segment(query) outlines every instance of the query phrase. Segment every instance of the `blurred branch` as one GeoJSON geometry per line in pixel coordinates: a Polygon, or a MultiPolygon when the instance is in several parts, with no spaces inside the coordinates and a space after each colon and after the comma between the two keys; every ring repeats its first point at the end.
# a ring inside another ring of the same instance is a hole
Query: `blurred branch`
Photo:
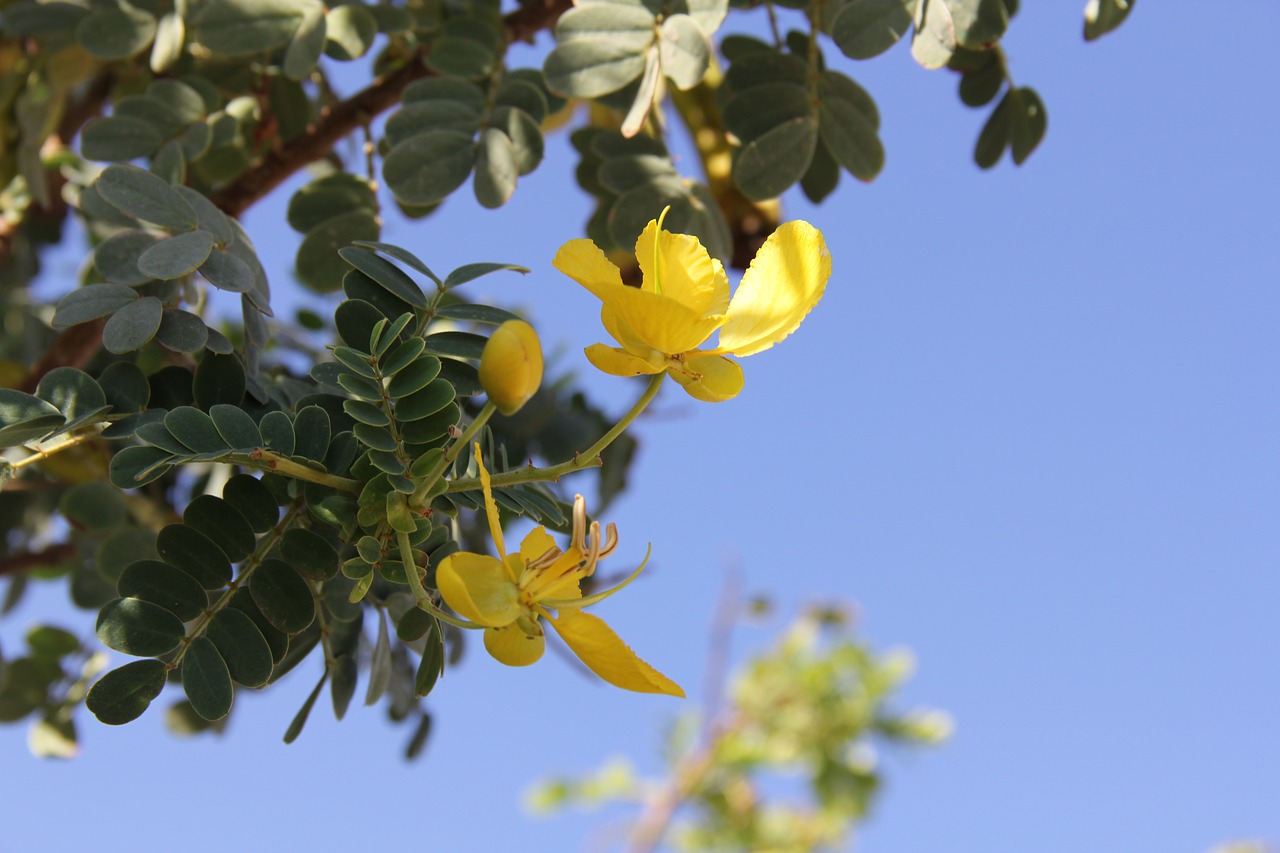
{"type": "Polygon", "coordinates": [[[67,560],[74,556],[76,552],[75,546],[70,543],[60,543],[38,551],[26,551],[0,558],[0,577],[19,574],[28,570],[39,567],[58,564],[67,560]]]}

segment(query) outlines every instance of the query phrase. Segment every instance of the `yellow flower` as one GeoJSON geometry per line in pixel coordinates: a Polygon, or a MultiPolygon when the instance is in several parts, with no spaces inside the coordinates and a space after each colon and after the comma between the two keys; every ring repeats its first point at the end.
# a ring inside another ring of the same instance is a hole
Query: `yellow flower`
{"type": "Polygon", "coordinates": [[[437,569],[437,586],[446,603],[462,616],[485,627],[484,642],[490,654],[505,665],[522,666],[536,662],[544,653],[545,639],[541,619],[546,619],[583,663],[605,681],[627,690],[685,696],[681,688],[638,657],[600,618],[582,612],[582,608],[608,597],[628,584],[644,566],[612,589],[584,597],[578,583],[593,574],[599,560],[609,555],[617,546],[616,526],[610,524],[602,540],[599,522],[586,523],[585,502],[580,494],[575,497],[571,543],[563,552],[542,526],[527,534],[518,553],[507,554],[488,472],[475,445],[488,522],[499,557],[463,552],[454,553],[442,560],[437,569]]]}
{"type": "Polygon", "coordinates": [[[531,325],[523,320],[510,320],[497,327],[483,349],[479,367],[479,380],[488,397],[502,414],[509,416],[518,411],[538,391],[543,375],[543,358],[539,338],[531,325]]]}
{"type": "Polygon", "coordinates": [[[621,347],[597,343],[586,349],[587,358],[598,368],[611,375],[628,376],[668,372],[692,397],[713,403],[730,399],[742,391],[743,379],[740,365],[725,355],[747,356],[767,349],[793,332],[821,297],[831,270],[830,256],[821,232],[805,221],[792,221],[779,226],[759,250],[730,301],[728,280],[721,262],[710,257],[696,237],[662,231],[660,218],[648,224],[636,243],[636,256],[643,275],[640,288],[625,286],[617,267],[588,239],[571,240],[560,248],[553,265],[602,300],[602,323],[621,347]],[[697,349],[719,330],[718,346],[708,349],[697,349]]]}

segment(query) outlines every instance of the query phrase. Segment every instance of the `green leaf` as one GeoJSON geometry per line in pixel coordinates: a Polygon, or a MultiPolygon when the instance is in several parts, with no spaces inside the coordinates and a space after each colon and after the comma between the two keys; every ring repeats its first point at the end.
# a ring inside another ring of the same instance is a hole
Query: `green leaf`
{"type": "Polygon", "coordinates": [[[1013,99],[1011,105],[1011,147],[1014,163],[1020,165],[1028,158],[1044,137],[1047,127],[1047,113],[1043,103],[1035,91],[1028,87],[1020,87],[1012,92],[1013,99]]]}
{"type": "Polygon", "coordinates": [[[161,345],[173,351],[185,353],[197,353],[207,345],[210,330],[198,316],[182,310],[170,309],[165,311],[156,338],[161,345]]]}
{"type": "Polygon", "coordinates": [[[292,228],[304,234],[327,220],[357,208],[376,215],[378,208],[376,199],[367,181],[347,172],[338,172],[313,181],[300,188],[290,199],[287,214],[288,223],[292,228]]]}
{"type": "Polygon", "coordinates": [[[169,471],[174,456],[168,452],[154,447],[133,446],[123,448],[114,455],[109,465],[109,480],[116,488],[123,489],[137,488],[160,478],[169,471]]]}
{"type": "Polygon", "coordinates": [[[583,40],[595,42],[611,41],[620,48],[636,53],[643,53],[653,41],[656,22],[652,12],[640,4],[606,3],[584,3],[568,10],[557,20],[555,30],[556,39],[561,45],[576,40],[583,40]]]}
{"type": "Polygon", "coordinates": [[[137,264],[141,272],[155,279],[166,280],[181,278],[195,271],[209,256],[214,244],[213,235],[203,230],[195,230],[164,239],[154,244],[138,257],[137,264]]]}
{"type": "Polygon", "coordinates": [[[181,58],[185,40],[185,24],[183,18],[175,12],[169,12],[161,17],[158,22],[149,61],[150,68],[154,74],[161,74],[168,72],[181,58]]]}
{"type": "Polygon", "coordinates": [[[284,456],[292,456],[295,447],[296,439],[292,421],[286,413],[276,411],[265,414],[259,424],[265,447],[284,456]]]}
{"type": "Polygon", "coordinates": [[[120,307],[110,318],[103,329],[103,345],[110,353],[121,354],[134,351],[148,343],[158,331],[163,315],[163,306],[159,299],[152,296],[146,296],[120,307]]]}
{"type": "Polygon", "coordinates": [[[157,25],[155,18],[150,14],[127,3],[123,3],[115,8],[100,8],[81,19],[76,28],[77,42],[94,58],[103,61],[127,59],[142,51],[154,38],[157,25]]]}
{"type": "Polygon", "coordinates": [[[212,540],[231,562],[238,562],[247,558],[252,554],[256,545],[255,534],[245,518],[229,503],[213,495],[204,494],[196,497],[188,505],[183,514],[184,523],[212,540]]]}
{"type": "Polygon", "coordinates": [[[96,481],[77,484],[64,492],[58,503],[59,510],[73,526],[79,529],[100,532],[119,526],[128,519],[128,511],[120,493],[108,483],[96,481]]]}
{"type": "MultiPolygon", "coordinates": [[[[230,245],[235,239],[235,232],[226,215],[201,193],[189,187],[183,186],[174,186],[175,191],[189,204],[196,214],[198,227],[213,235],[216,247],[230,245]]],[[[171,82],[162,80],[155,83],[171,82]]]]}
{"type": "Polygon", "coordinates": [[[160,147],[164,138],[156,127],[147,121],[125,116],[107,116],[94,119],[86,124],[81,134],[81,152],[87,159],[119,163],[150,156],[160,147]]]}
{"type": "Polygon", "coordinates": [[[801,179],[808,168],[818,141],[818,123],[808,118],[789,121],[774,128],[743,147],[734,160],[732,170],[733,180],[742,192],[751,199],[762,200],[776,197],[801,179]]]}
{"type": "MultiPolygon", "coordinates": [[[[210,407],[209,416],[218,433],[229,447],[242,450],[261,447],[263,443],[262,437],[257,425],[249,415],[238,406],[222,403],[210,407]]],[[[266,532],[254,525],[256,532],[266,532]]]]}
{"type": "Polygon", "coordinates": [[[477,201],[486,208],[498,208],[507,202],[515,190],[518,176],[515,149],[510,138],[500,130],[491,127],[484,130],[481,134],[475,169],[474,190],[477,201]]]}
{"type": "Polygon", "coordinates": [[[1010,90],[992,112],[979,135],[974,152],[974,160],[982,169],[988,169],[994,166],[1010,143],[1011,139],[1014,109],[1013,105],[1014,95],[1010,90]]]}
{"type": "Polygon", "coordinates": [[[205,355],[197,367],[192,382],[192,390],[195,404],[206,411],[214,405],[221,403],[238,406],[244,398],[247,380],[243,367],[237,355],[209,353],[205,355]]]}
{"type": "Polygon", "coordinates": [[[139,298],[137,291],[122,284],[106,283],[97,283],[72,291],[62,298],[56,307],[53,322],[54,329],[62,329],[110,315],[139,298]]]}
{"type": "MultiPolygon", "coordinates": [[[[277,629],[264,617],[252,598],[250,591],[242,586],[232,597],[230,607],[238,610],[248,616],[267,642],[270,648],[273,664],[278,665],[282,662],[288,653],[290,641],[288,637],[277,629]]],[[[273,669],[272,678],[277,678],[285,673],[273,669]]]]}
{"type": "Polygon", "coordinates": [[[293,743],[300,734],[328,678],[327,669],[289,725],[283,738],[284,743],[289,744],[293,743]]]}
{"type": "Polygon", "coordinates": [[[281,556],[299,575],[312,580],[321,581],[333,578],[338,572],[338,556],[332,545],[323,537],[310,530],[299,528],[292,528],[284,534],[281,547],[281,556]]]}
{"type": "Polygon", "coordinates": [[[187,231],[195,229],[198,221],[195,212],[182,196],[164,180],[143,169],[128,165],[113,165],[104,170],[94,185],[99,195],[123,213],[170,230],[187,231]]]}
{"type": "Polygon", "coordinates": [[[327,42],[325,50],[326,54],[339,61],[351,61],[365,55],[371,47],[378,33],[377,21],[367,8],[358,4],[339,5],[327,12],[327,42]]]}
{"type": "MultiPolygon", "coordinates": [[[[96,247],[93,254],[94,266],[108,281],[121,285],[139,285],[147,282],[152,278],[138,268],[138,258],[159,241],[158,237],[148,232],[130,229],[118,232],[105,240],[96,247]]],[[[88,285],[94,287],[100,285],[88,285]]]]}
{"type": "Polygon", "coordinates": [[[524,274],[530,273],[529,268],[514,264],[498,263],[475,263],[463,265],[450,272],[444,282],[445,289],[451,289],[490,273],[500,271],[512,271],[524,274]]]}
{"type": "Polygon", "coordinates": [[[293,80],[301,81],[307,78],[315,67],[324,51],[327,37],[327,17],[323,8],[312,8],[305,13],[289,43],[284,58],[282,69],[287,77],[293,80]]]}
{"type": "Polygon", "coordinates": [[[197,40],[214,53],[229,57],[246,56],[271,51],[287,45],[307,15],[314,12],[321,4],[316,0],[209,0],[194,19],[194,33],[197,40]]]}
{"type": "Polygon", "coordinates": [[[1006,78],[1004,68],[997,58],[995,52],[987,52],[987,60],[977,69],[963,74],[959,86],[959,94],[962,102],[971,107],[982,106],[992,101],[999,92],[1006,78]]]}
{"type": "Polygon", "coordinates": [[[295,432],[297,439],[294,453],[298,456],[319,462],[323,462],[328,449],[331,436],[331,427],[329,415],[324,409],[316,405],[311,405],[300,409],[295,418],[295,432]]]}
{"type": "MultiPolygon", "coordinates": [[[[758,85],[731,98],[724,107],[723,116],[726,128],[746,145],[773,129],[789,122],[808,119],[812,115],[810,97],[807,89],[789,82],[758,85]]],[[[609,186],[606,176],[608,168],[621,157],[607,162],[600,170],[600,180],[609,186]]],[[[651,158],[664,162],[670,162],[665,158],[651,158]]]]}
{"type": "Polygon", "coordinates": [[[358,677],[358,668],[354,657],[348,654],[343,654],[336,657],[333,662],[331,681],[331,695],[335,716],[339,721],[343,718],[355,693],[358,677]]]}
{"type": "Polygon", "coordinates": [[[215,248],[204,263],[199,268],[200,274],[211,284],[224,291],[239,293],[249,293],[254,290],[256,283],[253,268],[239,257],[231,252],[215,248]]]}
{"type": "Polygon", "coordinates": [[[442,356],[479,360],[488,341],[486,337],[468,332],[447,331],[428,335],[425,339],[425,350],[430,353],[442,356]]]}
{"type": "Polygon", "coordinates": [[[573,98],[596,98],[621,89],[641,75],[645,67],[645,49],[632,47],[627,40],[599,39],[581,39],[560,43],[547,57],[543,69],[549,89],[561,95],[573,98]]]}
{"type": "Polygon", "coordinates": [[[216,648],[226,664],[230,676],[235,682],[251,688],[263,686],[270,680],[274,664],[270,647],[262,633],[248,615],[235,608],[226,608],[217,613],[209,623],[206,634],[216,648]]]}
{"type": "Polygon", "coordinates": [[[103,644],[117,651],[139,657],[152,657],[164,654],[176,648],[186,633],[183,624],[178,617],[158,605],[135,598],[119,598],[109,602],[100,610],[96,625],[96,635],[103,644]]]}
{"type": "Polygon", "coordinates": [[[415,81],[406,88],[401,97],[402,104],[406,105],[433,100],[454,102],[467,107],[477,115],[485,108],[485,91],[471,81],[455,77],[436,76],[415,81]]]}
{"type": "Polygon", "coordinates": [[[255,603],[269,622],[280,631],[288,635],[298,634],[307,628],[315,618],[315,604],[311,590],[304,579],[286,562],[272,558],[263,561],[251,577],[249,583],[249,588],[255,603]]]}
{"type": "Polygon", "coordinates": [[[1134,0],[1088,0],[1084,14],[1085,21],[1084,37],[1087,42],[1095,40],[1119,27],[1131,12],[1134,4],[1134,0]]]}
{"type": "Polygon", "coordinates": [[[40,625],[28,631],[26,638],[27,644],[33,654],[39,657],[52,658],[60,658],[76,652],[80,647],[80,641],[74,633],[52,626],[46,625],[40,625]]]}
{"type": "Polygon", "coordinates": [[[92,377],[77,368],[64,366],[52,369],[42,377],[36,388],[36,396],[57,408],[65,417],[69,424],[88,418],[108,407],[106,397],[101,387],[92,377]]]}
{"type": "Polygon", "coordinates": [[[852,0],[837,7],[828,31],[838,48],[847,56],[853,59],[870,59],[886,51],[899,41],[912,24],[915,0],[852,0]]]}
{"type": "MultiPolygon", "coordinates": [[[[356,245],[382,253],[418,271],[425,275],[438,285],[443,284],[432,270],[414,254],[400,247],[389,244],[373,241],[359,241],[356,245]]],[[[346,294],[352,298],[362,298],[353,295],[348,289],[346,294]]],[[[399,312],[389,313],[388,316],[398,316],[399,312]]],[[[344,290],[348,284],[344,279],[344,290]]]]}
{"type": "Polygon", "coordinates": [[[675,14],[666,18],[661,26],[660,53],[663,74],[672,80],[678,89],[685,90],[697,85],[706,73],[710,60],[711,48],[706,35],[693,18],[684,14],[675,14]]]}
{"type": "Polygon", "coordinates": [[[189,406],[180,406],[171,410],[165,415],[163,423],[166,430],[179,442],[194,454],[213,453],[228,450],[229,446],[218,431],[210,416],[199,409],[189,406]]]}
{"type": "MultiPolygon", "coordinates": [[[[279,507],[269,488],[263,484],[261,480],[249,474],[237,474],[231,478],[223,488],[223,498],[233,504],[257,533],[265,533],[271,530],[279,519],[279,507]]],[[[212,413],[216,424],[219,422],[219,412],[226,414],[237,412],[248,417],[243,411],[232,407],[216,407],[212,413]]],[[[255,425],[254,432],[258,432],[255,425]]]]}
{"type": "Polygon", "coordinates": [[[383,177],[396,199],[404,204],[425,206],[440,202],[460,186],[470,174],[476,158],[476,146],[471,134],[447,130],[440,130],[418,134],[394,147],[383,162],[383,177]]]}
{"type": "Polygon", "coordinates": [[[430,304],[425,294],[413,279],[393,264],[366,249],[359,246],[352,246],[338,250],[342,259],[377,283],[388,292],[415,308],[426,309],[430,304]]]}
{"type": "Polygon", "coordinates": [[[418,358],[406,368],[396,373],[387,386],[387,394],[393,399],[400,399],[424,388],[440,374],[441,364],[436,356],[426,355],[418,358]]]}
{"type": "Polygon", "coordinates": [[[377,637],[371,654],[369,676],[364,703],[367,706],[375,704],[386,692],[390,684],[393,666],[385,611],[379,608],[377,637]]]}
{"type": "Polygon", "coordinates": [[[135,412],[143,408],[149,400],[150,389],[145,376],[137,366],[130,362],[121,362],[112,363],[104,370],[97,380],[109,404],[118,412],[135,412]]]}
{"type": "Polygon", "coordinates": [[[155,545],[157,552],[164,561],[190,575],[206,590],[216,590],[226,585],[232,578],[231,563],[222,550],[208,537],[196,529],[181,523],[173,523],[163,527],[157,537],[155,545]]]}
{"type": "Polygon", "coordinates": [[[40,438],[55,428],[63,425],[66,419],[56,407],[33,395],[7,388],[0,388],[0,447],[12,447],[40,438]]]}
{"type": "Polygon", "coordinates": [[[518,173],[523,176],[532,172],[541,162],[544,154],[545,144],[539,126],[532,116],[521,109],[507,106],[499,106],[494,109],[490,117],[491,127],[501,130],[511,141],[518,173]]]}
{"type": "Polygon", "coordinates": [[[849,100],[834,98],[825,98],[819,108],[819,129],[822,140],[830,154],[855,177],[863,181],[872,181],[884,167],[885,153],[875,127],[863,112],[849,100]]]}
{"type": "Polygon", "coordinates": [[[417,421],[439,412],[455,399],[455,390],[450,383],[442,379],[436,379],[427,385],[424,389],[398,400],[395,405],[396,420],[403,422],[417,421]]]}
{"type": "Polygon", "coordinates": [[[234,690],[229,671],[226,663],[209,637],[201,636],[193,640],[182,662],[180,669],[184,690],[193,709],[204,719],[212,721],[221,719],[229,713],[234,697],[234,690]]]}
{"type": "Polygon", "coordinates": [[[337,260],[336,253],[356,241],[375,239],[381,234],[377,217],[367,210],[355,209],[328,219],[309,231],[299,247],[296,259],[296,266],[298,277],[314,291],[324,293],[338,291],[342,286],[342,278],[346,271],[337,260]]]}
{"type": "Polygon", "coordinates": [[[209,606],[208,597],[202,585],[193,577],[180,569],[166,563],[155,560],[141,560],[132,563],[124,569],[117,582],[117,591],[121,597],[139,599],[156,605],[173,614],[184,622],[197,618],[209,606]]]}
{"type": "Polygon", "coordinates": [[[505,309],[487,305],[471,304],[463,303],[439,307],[435,313],[436,317],[464,322],[477,323],[487,325],[497,326],[514,319],[522,319],[519,315],[505,309]]]}
{"type": "Polygon", "coordinates": [[[955,26],[950,12],[944,0],[920,0],[920,6],[916,20],[916,31],[912,41],[912,55],[926,69],[935,70],[945,66],[955,51],[957,46],[955,26]]]}
{"type": "Polygon", "coordinates": [[[972,49],[981,49],[988,48],[998,42],[1004,34],[1009,22],[1009,17],[1004,0],[946,0],[953,22],[957,42],[962,46],[972,49]]]}
{"type": "Polygon", "coordinates": [[[420,698],[426,696],[430,693],[444,668],[444,652],[438,624],[433,624],[426,638],[423,655],[415,675],[414,690],[415,696],[420,698]]]}
{"type": "Polygon", "coordinates": [[[167,670],[165,664],[156,660],[138,660],[106,673],[86,694],[85,704],[89,711],[101,722],[108,725],[122,725],[139,717],[162,691],[166,681],[167,670]]]}

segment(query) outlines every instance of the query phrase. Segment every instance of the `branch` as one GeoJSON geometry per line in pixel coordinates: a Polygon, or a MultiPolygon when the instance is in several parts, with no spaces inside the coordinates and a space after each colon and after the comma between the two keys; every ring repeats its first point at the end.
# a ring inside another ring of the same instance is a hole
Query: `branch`
{"type": "MultiPolygon", "coordinates": [[[[435,74],[419,57],[323,112],[301,137],[269,153],[264,160],[212,194],[211,199],[224,213],[238,217],[255,202],[272,191],[294,173],[309,164],[328,156],[337,143],[375,116],[399,103],[401,94],[410,83],[435,74]]],[[[507,43],[529,40],[572,6],[571,0],[537,0],[505,16],[504,21],[507,43]]]]}
{"type": "Polygon", "coordinates": [[[73,557],[76,553],[76,547],[71,543],[63,543],[50,546],[40,551],[26,551],[0,558],[0,577],[8,575],[16,575],[31,569],[52,565],[57,565],[73,557]]]}

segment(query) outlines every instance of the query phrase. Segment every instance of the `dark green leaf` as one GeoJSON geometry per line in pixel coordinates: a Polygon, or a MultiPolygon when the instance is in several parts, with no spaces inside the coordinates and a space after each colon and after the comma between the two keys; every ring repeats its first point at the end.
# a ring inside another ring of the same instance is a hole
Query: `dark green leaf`
{"type": "Polygon", "coordinates": [[[192,383],[192,389],[196,405],[206,410],[219,403],[238,406],[243,402],[246,386],[246,378],[244,369],[238,357],[234,354],[226,355],[207,353],[196,369],[192,383]]]}
{"type": "Polygon", "coordinates": [[[256,282],[253,270],[246,262],[231,252],[215,248],[199,268],[200,274],[210,283],[221,290],[238,293],[249,293],[255,289],[256,282]]]}
{"type": "Polygon", "coordinates": [[[195,353],[204,348],[208,340],[208,328],[200,317],[186,311],[175,309],[166,309],[156,336],[157,342],[168,349],[184,353],[195,353]]]}
{"type": "Polygon", "coordinates": [[[139,368],[131,362],[121,361],[107,366],[97,380],[103,391],[109,404],[118,412],[128,412],[137,411],[146,405],[150,396],[150,389],[145,376],[139,368]]]}
{"type": "Polygon", "coordinates": [[[474,191],[477,201],[486,208],[502,207],[515,191],[518,174],[515,149],[510,138],[500,130],[491,127],[482,132],[475,167],[474,191]]]}
{"type": "Polygon", "coordinates": [[[307,14],[320,4],[309,0],[213,0],[205,4],[192,23],[195,38],[211,51],[222,56],[246,56],[270,51],[283,47],[289,42],[307,14]]]}
{"type": "Polygon", "coordinates": [[[145,296],[118,309],[109,319],[103,329],[103,346],[115,355],[134,351],[149,342],[158,331],[163,315],[163,306],[159,299],[151,296],[145,296]]]}
{"type": "MultiPolygon", "coordinates": [[[[279,517],[279,507],[271,492],[259,479],[248,474],[237,474],[231,478],[223,488],[223,498],[234,505],[257,533],[266,533],[275,525],[279,517]]],[[[215,422],[219,419],[215,411],[214,416],[215,422]]]]}
{"type": "Polygon", "coordinates": [[[122,524],[128,519],[128,511],[120,492],[108,483],[99,481],[93,481],[78,484],[65,491],[58,503],[59,509],[71,524],[80,529],[95,531],[105,531],[122,524]]]}
{"type": "Polygon", "coordinates": [[[151,124],[140,119],[122,116],[107,116],[94,119],[87,123],[81,135],[81,151],[87,159],[119,163],[150,156],[158,149],[164,140],[159,131],[151,124]]]}
{"type": "Polygon", "coordinates": [[[1004,151],[1010,144],[1013,120],[1013,92],[1009,90],[992,112],[979,135],[974,152],[974,160],[982,169],[992,168],[999,160],[1004,151]]]}
{"type": "Polygon", "coordinates": [[[1047,114],[1043,103],[1035,91],[1028,87],[1020,87],[1012,93],[1014,97],[1011,106],[1011,142],[1012,156],[1015,164],[1021,165],[1043,139],[1047,128],[1047,114]]]}
{"type": "Polygon", "coordinates": [[[1134,4],[1134,0],[1089,0],[1085,9],[1085,17],[1084,36],[1087,41],[1095,40],[1108,33],[1120,26],[1131,12],[1134,4]]]}
{"type": "Polygon", "coordinates": [[[327,669],[291,722],[283,738],[285,744],[292,744],[300,734],[314,705],[328,678],[327,669]]]}
{"type": "Polygon", "coordinates": [[[180,523],[166,525],[158,534],[155,545],[157,552],[165,562],[180,569],[190,575],[206,590],[216,590],[226,585],[232,578],[231,563],[222,550],[208,537],[196,529],[180,523]]]}
{"type": "Polygon", "coordinates": [[[393,264],[372,252],[358,246],[352,246],[338,251],[342,258],[358,270],[380,285],[397,298],[406,302],[416,308],[427,308],[429,303],[422,289],[405,273],[393,264]]]}
{"type": "Polygon", "coordinates": [[[131,446],[118,451],[112,459],[109,468],[109,479],[112,485],[121,489],[136,488],[158,479],[168,472],[173,455],[168,452],[155,447],[131,446]]]}
{"type": "Polygon", "coordinates": [[[369,676],[365,698],[365,706],[375,704],[385,693],[390,684],[393,665],[385,611],[378,609],[378,631],[374,647],[371,654],[369,676]]]}
{"type": "Polygon", "coordinates": [[[496,271],[512,271],[525,274],[531,271],[526,267],[514,264],[496,263],[474,263],[461,266],[449,273],[444,282],[444,288],[450,289],[496,271]]]}
{"type": "Polygon", "coordinates": [[[458,131],[438,130],[416,135],[393,148],[384,160],[383,167],[384,180],[398,201],[404,204],[423,206],[440,202],[460,186],[470,174],[476,158],[476,146],[472,135],[458,131]]]}
{"type": "Polygon", "coordinates": [[[208,596],[200,583],[186,572],[167,563],[154,560],[141,560],[132,563],[123,570],[117,583],[117,590],[120,596],[127,598],[136,598],[159,606],[185,622],[197,618],[208,606],[208,596]]]}
{"type": "Polygon", "coordinates": [[[102,607],[97,620],[96,633],[100,641],[109,648],[139,657],[154,657],[170,651],[177,647],[185,633],[182,621],[176,616],[158,605],[135,598],[120,598],[109,602],[102,607]]]}
{"type": "Polygon", "coordinates": [[[221,719],[229,713],[234,698],[234,690],[229,671],[226,663],[211,640],[206,635],[193,639],[182,662],[180,669],[184,690],[192,707],[201,717],[211,721],[221,719]]]}
{"type": "Polygon", "coordinates": [[[323,537],[312,531],[300,528],[292,528],[285,533],[281,547],[281,556],[301,576],[314,580],[328,580],[338,573],[338,556],[332,545],[323,537]]]}
{"type": "Polygon", "coordinates": [[[255,603],[270,623],[283,633],[291,635],[299,633],[308,627],[314,619],[315,607],[311,589],[299,574],[287,563],[277,559],[266,559],[261,564],[250,578],[249,587],[255,603]]]}
{"type": "Polygon", "coordinates": [[[335,658],[332,665],[331,688],[331,695],[335,716],[339,721],[343,718],[355,693],[358,677],[358,668],[354,656],[347,654],[342,654],[335,658]]]}
{"type": "MultiPolygon", "coordinates": [[[[273,626],[263,615],[252,598],[250,591],[243,587],[236,591],[231,600],[230,607],[235,608],[250,618],[270,647],[273,664],[279,665],[284,659],[289,649],[289,638],[273,626]]],[[[273,680],[284,673],[276,668],[272,675],[273,680]]]]}
{"type": "Polygon", "coordinates": [[[164,426],[175,439],[195,454],[215,452],[228,449],[228,445],[217,429],[210,416],[201,410],[188,406],[182,406],[169,411],[164,418],[164,426]]]}
{"type": "Polygon", "coordinates": [[[838,7],[829,29],[832,39],[845,55],[854,59],[869,59],[889,49],[905,34],[912,24],[915,4],[912,0],[851,0],[838,7]]]}
{"type": "Polygon", "coordinates": [[[274,664],[270,648],[265,638],[249,616],[236,608],[225,608],[210,621],[206,633],[222,657],[233,680],[247,687],[261,687],[270,680],[274,664]]]}
{"type": "Polygon", "coordinates": [[[377,239],[380,229],[377,218],[373,213],[362,209],[354,209],[326,220],[308,231],[298,251],[296,259],[297,273],[304,283],[318,292],[333,292],[342,288],[342,278],[346,271],[338,261],[336,254],[356,241],[377,239]]]}
{"type": "Polygon", "coordinates": [[[211,539],[232,563],[247,559],[253,552],[256,545],[256,537],[248,522],[231,504],[215,496],[206,494],[197,496],[188,505],[183,514],[185,524],[211,539]]]}
{"type": "Polygon", "coordinates": [[[295,420],[295,432],[298,439],[293,454],[322,463],[328,449],[331,433],[329,416],[323,408],[313,405],[302,408],[298,413],[295,420]]]}
{"type": "Polygon", "coordinates": [[[398,400],[395,405],[395,412],[397,420],[404,422],[417,421],[439,412],[455,399],[454,387],[448,382],[437,378],[420,391],[398,400]]]}
{"type": "Polygon", "coordinates": [[[237,449],[248,449],[262,446],[263,440],[257,425],[249,415],[240,407],[222,403],[211,406],[209,415],[218,433],[228,446],[237,449]]]}
{"type": "Polygon", "coordinates": [[[150,277],[162,280],[176,279],[191,274],[208,258],[214,242],[213,235],[201,228],[159,241],[142,253],[137,260],[139,270],[150,277]]]}
{"type": "MultiPolygon", "coordinates": [[[[138,258],[160,240],[157,236],[146,231],[127,229],[116,233],[104,240],[93,250],[94,267],[109,281],[119,285],[135,286],[146,283],[151,277],[138,268],[138,258]]],[[[68,295],[63,301],[78,293],[105,286],[100,284],[94,284],[68,295]]],[[[125,301],[132,301],[138,297],[135,291],[132,298],[125,301]]],[[[112,292],[124,294],[118,289],[112,292]]]]}
{"type": "Polygon", "coordinates": [[[100,195],[122,212],[134,217],[171,230],[180,231],[194,230],[198,221],[195,212],[182,196],[164,180],[143,169],[128,165],[114,165],[105,169],[94,185],[100,195]]]}
{"type": "Polygon", "coordinates": [[[787,122],[762,135],[741,149],[734,161],[732,171],[734,181],[744,194],[753,199],[760,200],[774,198],[801,179],[808,168],[818,141],[818,123],[808,118],[787,122]]]}
{"type": "Polygon", "coordinates": [[[275,411],[265,414],[259,424],[265,447],[284,456],[292,456],[294,451],[296,440],[293,423],[286,413],[275,411]]]}
{"type": "Polygon", "coordinates": [[[55,329],[63,329],[82,323],[108,316],[138,300],[138,293],[132,288],[121,284],[105,283],[98,283],[70,292],[58,302],[52,323],[55,329]]]}
{"type": "Polygon", "coordinates": [[[141,9],[126,4],[116,8],[100,8],[83,18],[76,27],[77,40],[87,53],[99,60],[106,61],[126,59],[140,52],[151,43],[156,31],[156,21],[154,17],[141,9]]]}
{"type": "Polygon", "coordinates": [[[156,660],[139,660],[127,664],[104,675],[89,691],[85,699],[85,705],[100,722],[109,725],[122,725],[139,717],[160,693],[165,685],[167,670],[165,664],[156,660]]]}

